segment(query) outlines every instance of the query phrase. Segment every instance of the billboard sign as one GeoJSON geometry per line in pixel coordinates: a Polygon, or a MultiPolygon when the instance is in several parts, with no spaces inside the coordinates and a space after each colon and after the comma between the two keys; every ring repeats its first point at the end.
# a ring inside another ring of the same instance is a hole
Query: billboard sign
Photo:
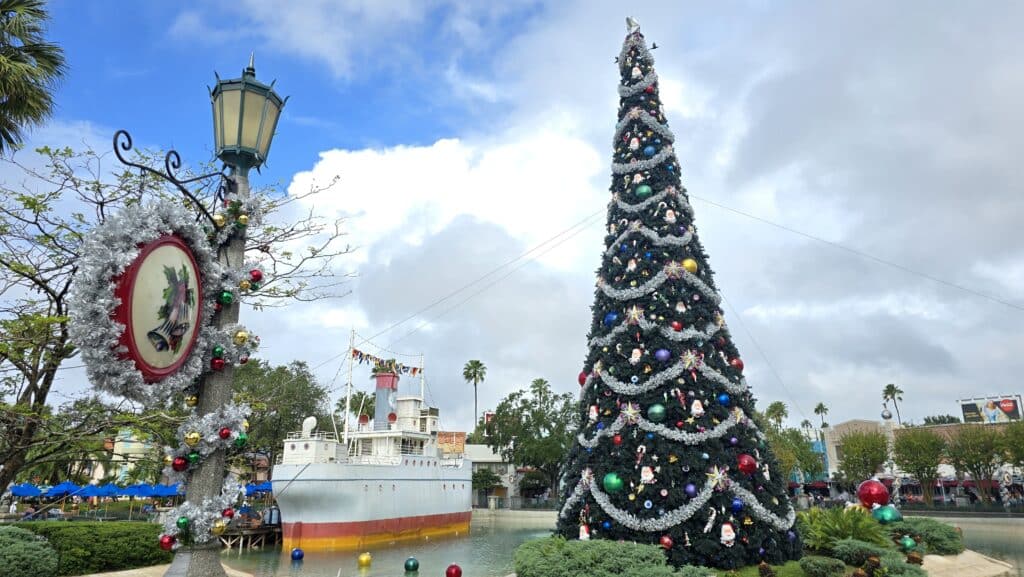
{"type": "Polygon", "coordinates": [[[437,445],[444,455],[461,455],[465,453],[466,432],[447,432],[439,431],[437,434],[437,445]]]}
{"type": "Polygon", "coordinates": [[[1001,423],[1022,420],[1021,395],[1001,396],[959,400],[964,423],[1001,423]]]}

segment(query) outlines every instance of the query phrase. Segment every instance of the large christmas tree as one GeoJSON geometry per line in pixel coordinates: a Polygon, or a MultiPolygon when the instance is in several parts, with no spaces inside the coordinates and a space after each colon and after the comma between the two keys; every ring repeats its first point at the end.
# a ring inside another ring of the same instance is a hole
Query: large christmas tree
{"type": "Polygon", "coordinates": [[[667,126],[652,57],[633,19],[618,60],[621,77],[618,122],[615,129],[613,172],[605,249],[598,276],[588,354],[579,382],[583,385],[578,436],[563,474],[564,490],[557,531],[568,538],[600,538],[661,544],[673,565],[689,564],[731,568],[766,561],[776,563],[800,557],[801,544],[794,526],[795,514],[787,498],[787,475],[782,473],[753,419],[754,401],[742,375],[743,364],[727,329],[707,257],[696,234],[693,211],[680,180],[681,169],[673,149],[674,135],[667,126]]]}

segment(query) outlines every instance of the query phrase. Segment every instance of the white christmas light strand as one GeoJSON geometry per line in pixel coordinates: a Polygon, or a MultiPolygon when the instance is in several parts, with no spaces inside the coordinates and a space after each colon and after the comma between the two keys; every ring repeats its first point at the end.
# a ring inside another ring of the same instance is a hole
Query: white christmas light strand
{"type": "Polygon", "coordinates": [[[639,212],[659,203],[670,197],[676,197],[676,201],[680,210],[685,212],[688,217],[692,219],[692,206],[687,202],[685,198],[678,196],[678,190],[673,186],[669,186],[658,193],[636,204],[630,204],[622,201],[618,193],[614,194],[613,201],[618,208],[623,211],[631,214],[639,212]]]}
{"type": "MultiPolygon", "coordinates": [[[[655,518],[642,518],[616,507],[607,495],[597,487],[596,481],[589,483],[581,481],[577,485],[573,493],[565,502],[559,516],[564,519],[583,498],[588,490],[602,510],[620,524],[630,529],[648,532],[663,531],[687,521],[710,500],[716,485],[708,482],[697,495],[685,505],[655,518]]],[[[788,512],[786,518],[782,518],[772,513],[759,503],[755,495],[733,483],[727,483],[725,490],[743,501],[752,515],[781,531],[787,530],[793,526],[796,516],[792,507],[787,504],[788,512]]]]}
{"type": "Polygon", "coordinates": [[[663,138],[669,141],[675,141],[674,133],[669,129],[667,125],[661,123],[654,117],[646,113],[637,106],[625,114],[615,127],[613,146],[616,146],[620,144],[623,132],[628,128],[633,121],[639,121],[647,128],[656,133],[663,138]]]}
{"type": "Polygon", "coordinates": [[[635,233],[643,236],[647,238],[656,246],[671,246],[684,247],[691,241],[693,236],[691,231],[687,230],[683,236],[663,236],[643,225],[635,226],[631,225],[615,239],[605,252],[607,256],[613,255],[616,251],[618,245],[635,233]]]}
{"type": "MultiPolygon", "coordinates": [[[[644,318],[639,321],[638,326],[646,332],[656,328],[661,332],[663,337],[669,340],[679,342],[689,340],[709,340],[723,328],[710,321],[707,325],[705,333],[691,328],[687,328],[681,331],[676,331],[668,327],[663,326],[644,318]]],[[[628,321],[623,321],[605,336],[592,338],[589,343],[590,347],[611,345],[614,339],[624,332],[630,330],[631,326],[628,321]]]]}
{"type": "Polygon", "coordinates": [[[172,395],[188,387],[206,368],[204,357],[211,346],[215,330],[210,320],[215,310],[216,298],[222,290],[230,290],[217,281],[224,278],[224,268],[216,261],[216,249],[208,241],[206,232],[196,223],[194,214],[188,213],[177,203],[159,201],[153,203],[126,207],[84,237],[78,269],[69,297],[69,310],[73,311],[69,331],[71,339],[80,349],[89,379],[101,391],[149,405],[163,402],[172,395]],[[111,280],[119,277],[138,257],[141,245],[169,234],[177,234],[189,246],[195,258],[198,271],[203,280],[203,295],[196,295],[197,306],[201,301],[201,316],[197,319],[196,338],[192,349],[178,371],[156,383],[146,383],[132,360],[121,357],[123,350],[119,342],[126,326],[115,321],[111,316],[121,301],[114,295],[115,285],[111,280]]]}
{"type": "Polygon", "coordinates": [[[781,531],[787,530],[792,527],[796,519],[796,514],[792,506],[787,503],[787,516],[782,518],[774,514],[766,508],[759,502],[754,494],[743,488],[734,484],[728,489],[735,496],[741,499],[753,515],[763,521],[771,525],[781,531]]]}
{"type": "MultiPolygon", "coordinates": [[[[652,422],[642,417],[637,418],[637,427],[648,432],[652,432],[674,441],[689,445],[696,445],[711,439],[721,438],[729,429],[741,423],[753,428],[753,424],[738,408],[736,412],[731,413],[727,419],[721,422],[712,429],[703,432],[693,433],[669,428],[657,423],[652,422]]],[[[601,438],[613,436],[627,426],[627,419],[621,415],[611,425],[598,431],[592,439],[587,439],[582,431],[578,434],[577,440],[580,445],[586,448],[595,448],[599,443],[601,438]]]]}
{"type": "Polygon", "coordinates": [[[643,160],[634,160],[627,163],[612,163],[612,174],[621,174],[637,172],[647,170],[653,168],[668,158],[674,156],[674,151],[672,145],[665,145],[662,149],[649,159],[643,160]]]}

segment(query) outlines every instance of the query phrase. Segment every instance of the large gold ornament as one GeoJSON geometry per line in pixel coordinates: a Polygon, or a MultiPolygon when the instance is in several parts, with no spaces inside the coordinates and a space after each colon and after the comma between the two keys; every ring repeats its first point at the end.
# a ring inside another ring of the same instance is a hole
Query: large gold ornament
{"type": "Polygon", "coordinates": [[[198,402],[198,397],[194,395],[190,395],[185,397],[185,404],[189,407],[193,407],[197,406],[198,402]]]}
{"type": "Polygon", "coordinates": [[[242,279],[239,283],[239,287],[241,290],[246,291],[250,289],[251,287],[251,283],[250,281],[246,279],[242,279]]]}
{"type": "Polygon", "coordinates": [[[218,519],[213,522],[211,533],[216,536],[223,534],[227,528],[227,524],[223,519],[218,519]]]}
{"type": "Polygon", "coordinates": [[[249,223],[249,219],[248,215],[244,214],[242,214],[238,216],[237,221],[239,224],[244,226],[248,224],[249,223]]]}
{"type": "Polygon", "coordinates": [[[247,331],[243,331],[239,330],[241,331],[236,332],[233,338],[235,345],[244,345],[248,341],[249,337],[249,333],[247,331]]]}
{"type": "Polygon", "coordinates": [[[226,223],[226,217],[222,214],[219,213],[212,216],[214,224],[218,227],[223,227],[226,223]]]}
{"type": "Polygon", "coordinates": [[[685,269],[692,274],[696,273],[698,269],[698,264],[694,259],[689,258],[682,260],[682,264],[685,269]]]}
{"type": "Polygon", "coordinates": [[[200,433],[196,431],[191,431],[186,434],[184,439],[186,444],[191,447],[192,447],[198,444],[201,438],[200,433]]]}

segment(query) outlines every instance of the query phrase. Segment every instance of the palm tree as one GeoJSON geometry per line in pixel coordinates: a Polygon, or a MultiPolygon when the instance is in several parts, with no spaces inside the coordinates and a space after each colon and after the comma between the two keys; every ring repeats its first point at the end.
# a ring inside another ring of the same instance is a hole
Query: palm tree
{"type": "Polygon", "coordinates": [[[814,408],[813,412],[821,418],[822,424],[822,428],[825,428],[826,425],[824,420],[824,416],[828,414],[829,410],[827,406],[823,402],[819,402],[814,408]]]}
{"type": "Polygon", "coordinates": [[[467,383],[472,382],[474,389],[474,423],[478,423],[477,404],[477,385],[485,379],[487,367],[479,360],[469,360],[465,365],[463,369],[463,376],[467,383]]]}
{"type": "MultiPolygon", "coordinates": [[[[375,395],[362,391],[354,391],[349,402],[350,412],[357,417],[365,415],[369,418],[373,418],[375,410],[375,395]]],[[[346,399],[343,395],[337,402],[335,410],[336,414],[344,414],[346,403],[346,399]]]]}
{"type": "Polygon", "coordinates": [[[883,391],[883,401],[887,401],[891,400],[893,403],[897,413],[898,423],[902,424],[897,401],[902,401],[902,395],[904,391],[894,384],[891,383],[886,385],[883,391]]]}
{"type": "Polygon", "coordinates": [[[767,408],[764,413],[765,417],[770,421],[774,423],[777,429],[781,429],[782,421],[788,417],[788,410],[785,404],[780,401],[773,401],[767,408]]]}
{"type": "Polygon", "coordinates": [[[24,138],[23,129],[27,126],[39,124],[53,112],[53,92],[56,83],[66,71],[65,61],[62,49],[54,44],[47,43],[43,37],[45,24],[49,17],[42,0],[0,0],[0,154],[21,144],[24,138]]]}

